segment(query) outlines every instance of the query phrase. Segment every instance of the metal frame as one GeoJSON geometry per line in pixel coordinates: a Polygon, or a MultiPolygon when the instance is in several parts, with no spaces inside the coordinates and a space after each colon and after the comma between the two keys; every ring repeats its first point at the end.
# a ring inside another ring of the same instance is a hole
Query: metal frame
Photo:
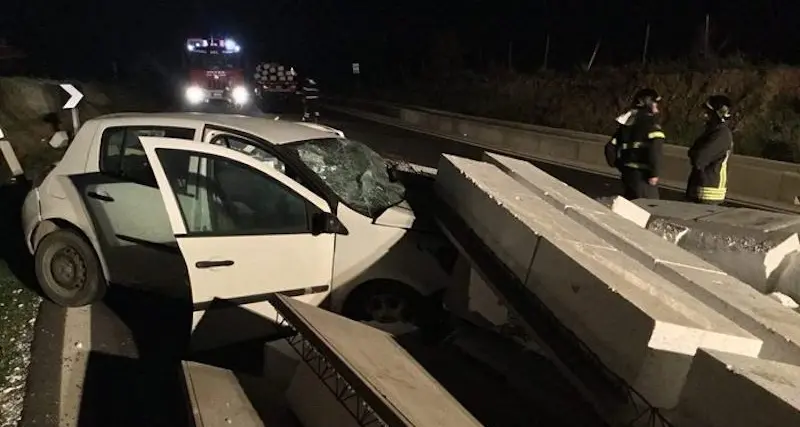
{"type": "Polygon", "coordinates": [[[322,339],[303,323],[301,318],[289,305],[284,302],[285,296],[275,295],[269,300],[278,312],[277,322],[287,331],[285,339],[307,365],[351,415],[360,427],[406,427],[410,424],[381,396],[374,394],[357,372],[353,371],[346,362],[338,358],[331,349],[327,347],[322,339]]]}
{"type": "Polygon", "coordinates": [[[285,339],[311,370],[335,396],[337,400],[351,414],[360,427],[388,427],[372,408],[336,370],[320,352],[282,316],[279,316],[280,325],[292,331],[285,339]]]}
{"type": "MultiPolygon", "coordinates": [[[[552,354],[560,358],[566,356],[562,350],[566,349],[571,357],[568,363],[556,363],[560,370],[570,378],[575,379],[582,383],[584,398],[592,398],[598,390],[591,390],[583,384],[586,378],[576,371],[580,370],[586,372],[583,368],[590,368],[597,377],[593,383],[598,388],[613,392],[616,396],[615,400],[622,408],[627,407],[633,415],[630,419],[620,420],[606,420],[622,426],[674,427],[666,417],[643,396],[618,375],[609,369],[591,349],[570,330],[560,322],[552,311],[534,294],[526,289],[517,277],[509,270],[456,213],[450,206],[439,200],[437,208],[437,220],[447,236],[460,252],[470,260],[471,267],[477,270],[495,292],[504,299],[506,307],[520,319],[533,334],[536,340],[552,354]],[[503,295],[503,291],[498,287],[504,287],[506,292],[513,292],[515,298],[503,295]],[[552,339],[548,341],[541,336],[548,336],[552,339]],[[561,351],[551,349],[557,345],[561,351]],[[521,310],[523,303],[528,310],[521,310]],[[560,341],[553,343],[553,339],[560,341]]],[[[600,414],[607,413],[603,409],[606,405],[593,398],[591,402],[600,414]]]]}

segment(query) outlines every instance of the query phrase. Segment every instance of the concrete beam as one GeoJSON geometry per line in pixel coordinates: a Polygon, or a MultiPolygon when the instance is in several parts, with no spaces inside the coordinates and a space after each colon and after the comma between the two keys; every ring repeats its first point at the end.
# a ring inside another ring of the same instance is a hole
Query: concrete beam
{"type": "Polygon", "coordinates": [[[618,215],[599,210],[576,209],[571,206],[586,205],[589,198],[577,192],[551,191],[559,181],[527,162],[493,154],[486,153],[486,159],[503,170],[518,183],[563,210],[568,216],[589,229],[629,256],[644,264],[654,271],[762,340],[764,344],[759,357],[800,365],[800,318],[797,313],[724,272],[717,267],[678,247],[657,235],[645,232],[634,223],[618,215]]]}
{"type": "Polygon", "coordinates": [[[476,233],[531,291],[544,301],[557,317],[596,353],[606,365],[636,388],[653,404],[662,407],[670,407],[676,404],[693,355],[699,346],[754,356],[760,351],[761,342],[751,335],[592,233],[492,165],[446,155],[440,161],[436,183],[440,196],[459,212],[476,233]]]}
{"type": "Polygon", "coordinates": [[[673,421],[683,421],[678,425],[686,425],[716,427],[781,427],[800,425],[800,367],[792,365],[712,351],[700,350],[695,357],[673,421]]]}

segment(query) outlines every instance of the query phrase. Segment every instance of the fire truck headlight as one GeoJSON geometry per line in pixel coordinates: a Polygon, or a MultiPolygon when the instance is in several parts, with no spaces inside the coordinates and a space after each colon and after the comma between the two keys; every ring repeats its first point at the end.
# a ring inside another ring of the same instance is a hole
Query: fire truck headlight
{"type": "Polygon", "coordinates": [[[197,104],[203,102],[205,98],[205,93],[201,87],[195,86],[191,86],[186,89],[185,96],[187,101],[192,104],[197,104]]]}
{"type": "Polygon", "coordinates": [[[250,95],[246,88],[243,86],[238,86],[233,89],[232,93],[232,97],[235,103],[242,105],[248,103],[250,95]]]}

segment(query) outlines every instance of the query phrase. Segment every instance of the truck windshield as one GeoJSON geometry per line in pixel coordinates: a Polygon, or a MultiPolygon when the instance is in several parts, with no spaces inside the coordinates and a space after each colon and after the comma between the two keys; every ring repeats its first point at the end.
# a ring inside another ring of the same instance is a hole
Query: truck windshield
{"type": "Polygon", "coordinates": [[[405,200],[405,188],[401,183],[392,181],[388,173],[386,161],[377,153],[364,144],[353,140],[341,138],[326,138],[298,142],[284,146],[292,152],[326,184],[347,206],[368,217],[375,218],[387,209],[405,200]]]}
{"type": "Polygon", "coordinates": [[[240,55],[236,54],[226,54],[218,53],[214,54],[210,53],[199,52],[189,54],[189,59],[190,67],[193,68],[208,70],[217,70],[236,69],[240,68],[240,55]]]}

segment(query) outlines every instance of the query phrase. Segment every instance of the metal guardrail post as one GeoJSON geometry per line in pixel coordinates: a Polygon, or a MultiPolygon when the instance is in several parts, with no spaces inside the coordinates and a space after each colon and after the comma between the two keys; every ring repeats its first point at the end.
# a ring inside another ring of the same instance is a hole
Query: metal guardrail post
{"type": "Polygon", "coordinates": [[[9,176],[0,176],[0,184],[4,183],[9,180],[15,180],[17,177],[24,176],[24,171],[12,146],[5,136],[5,134],[2,128],[0,128],[0,154],[3,158],[5,164],[0,169],[4,175],[7,169],[9,176]]]}

